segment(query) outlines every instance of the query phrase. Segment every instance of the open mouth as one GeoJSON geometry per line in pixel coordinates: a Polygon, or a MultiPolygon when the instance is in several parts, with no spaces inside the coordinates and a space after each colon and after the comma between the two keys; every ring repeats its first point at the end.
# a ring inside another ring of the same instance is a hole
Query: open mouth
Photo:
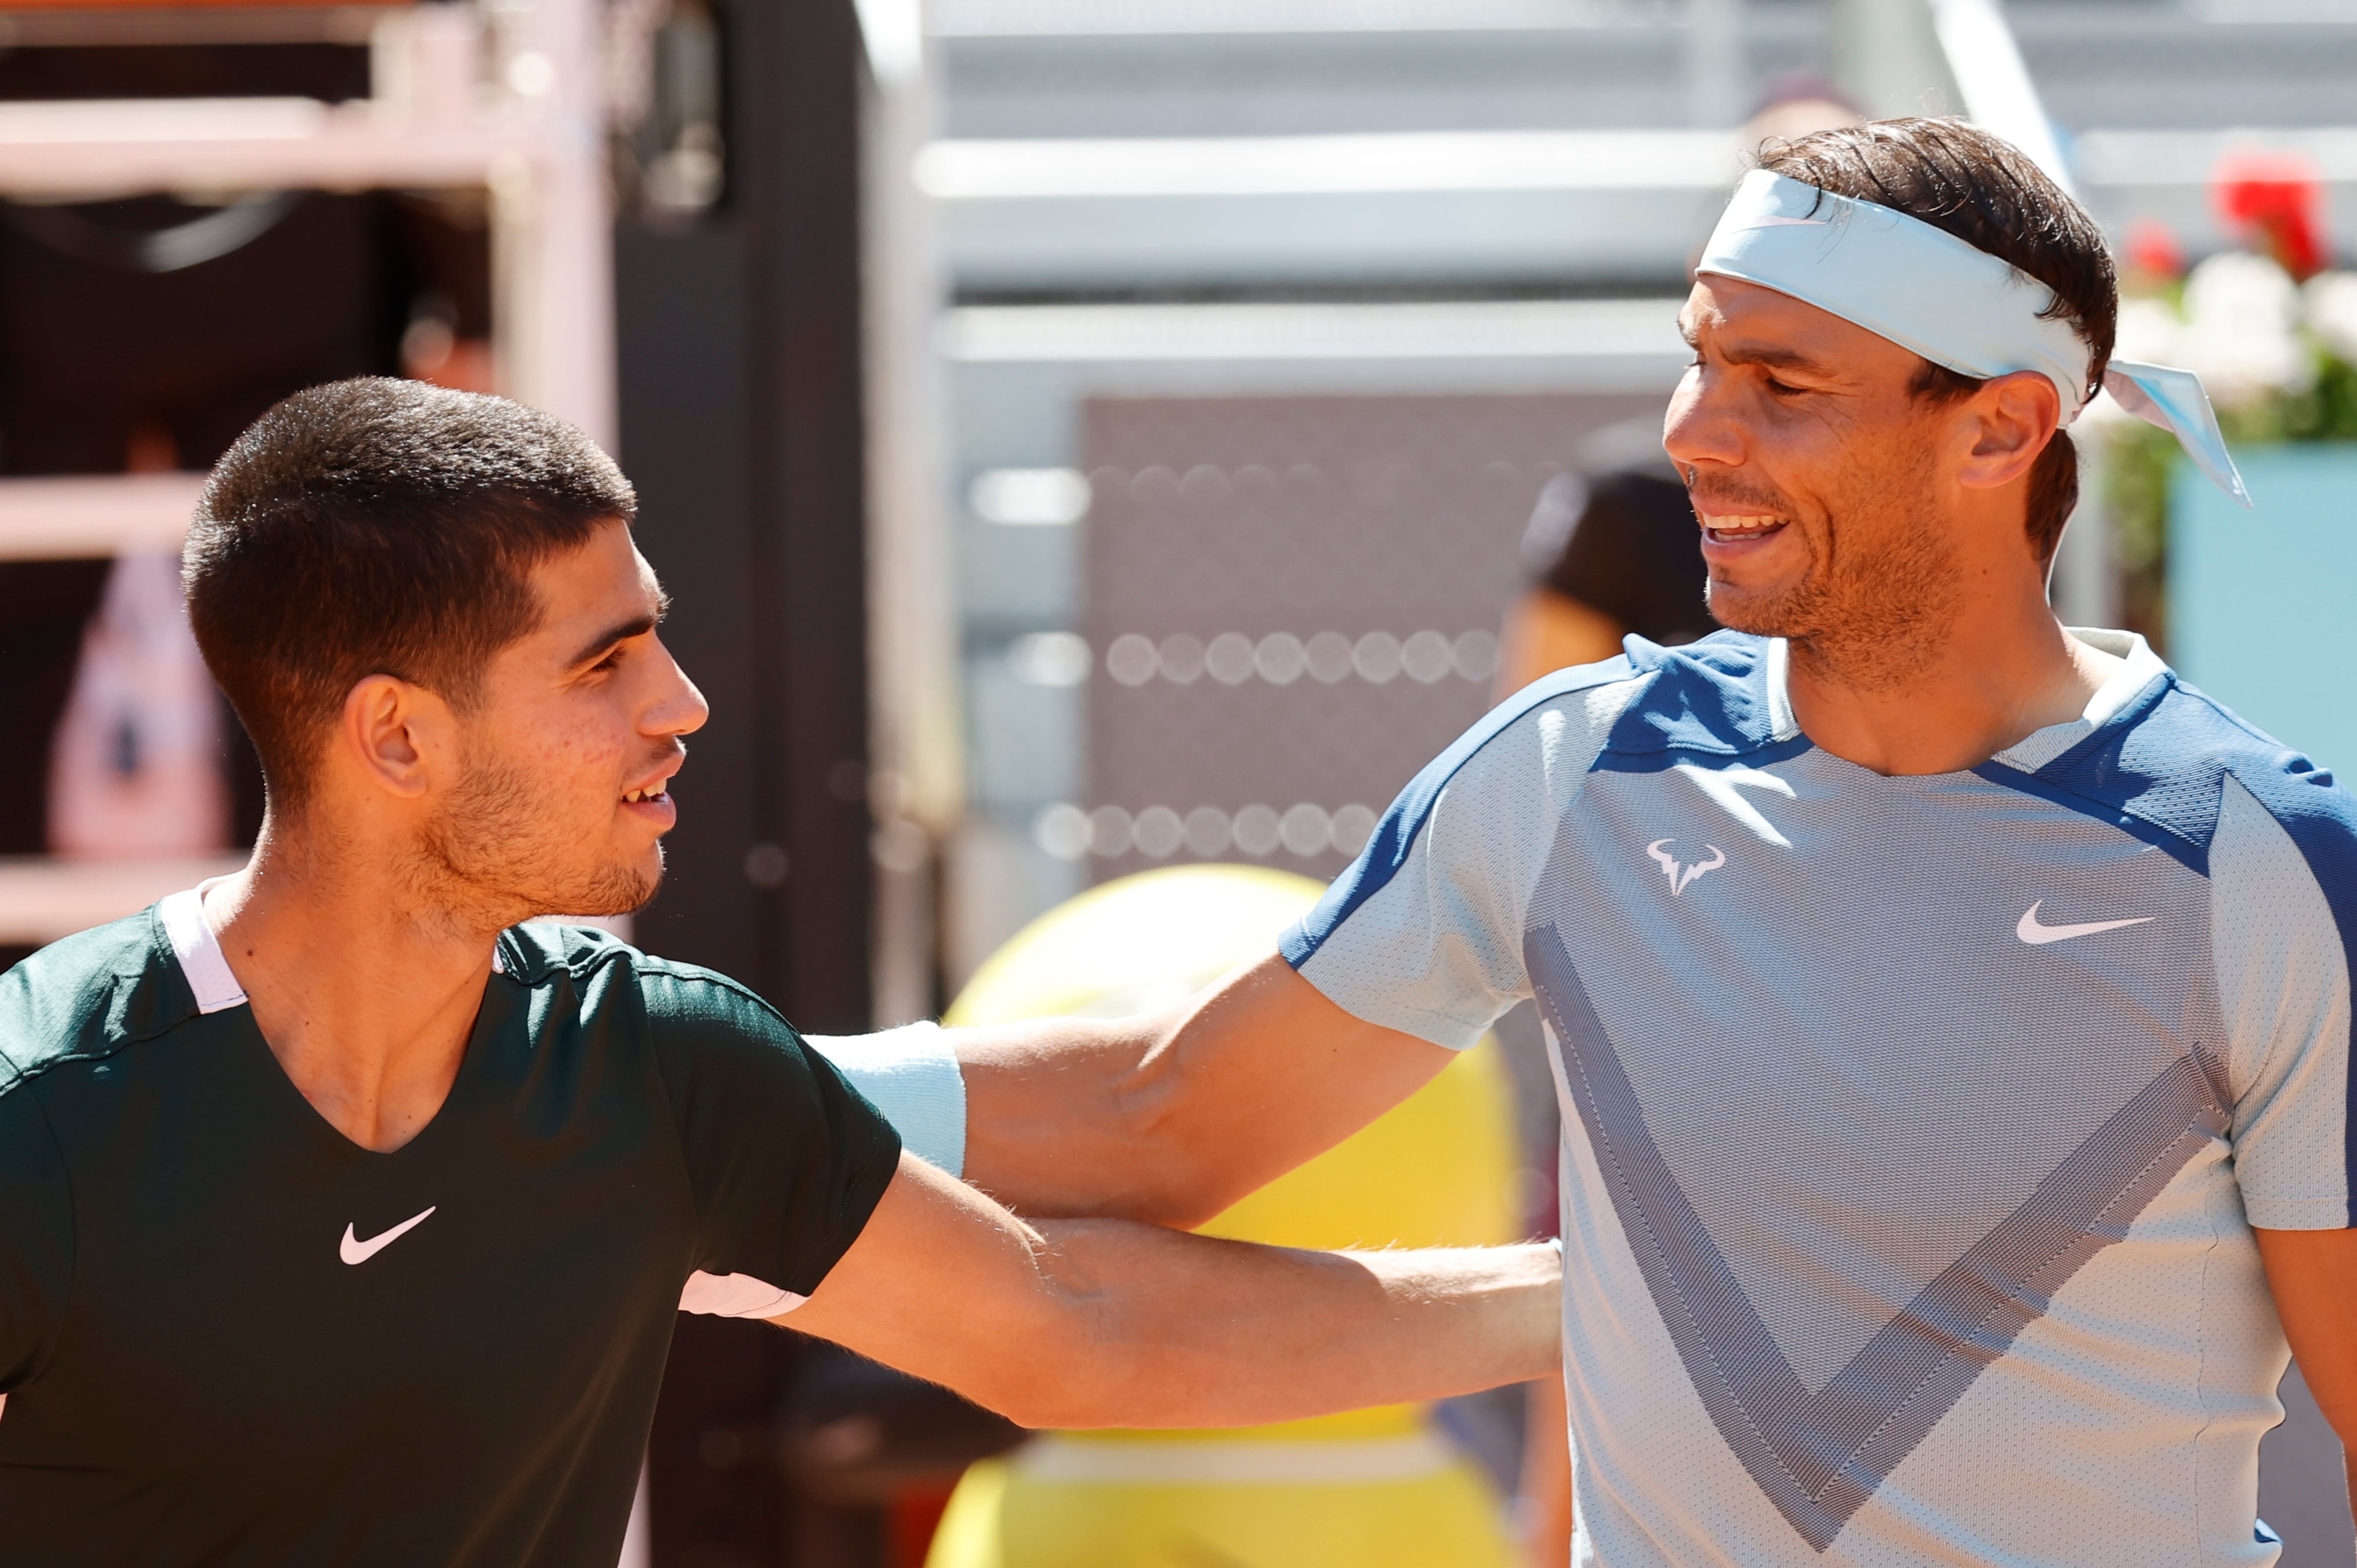
{"type": "Polygon", "coordinates": [[[1770,515],[1717,514],[1703,523],[1704,532],[1714,542],[1725,544],[1763,540],[1781,531],[1786,525],[1786,520],[1770,515]]]}
{"type": "Polygon", "coordinates": [[[626,790],[621,797],[625,803],[659,803],[667,802],[669,799],[667,792],[659,787],[626,790]]]}

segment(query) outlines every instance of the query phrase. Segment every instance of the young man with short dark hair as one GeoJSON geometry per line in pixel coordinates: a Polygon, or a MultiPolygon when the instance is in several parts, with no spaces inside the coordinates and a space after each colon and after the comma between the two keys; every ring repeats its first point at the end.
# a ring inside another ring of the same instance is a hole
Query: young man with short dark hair
{"type": "Polygon", "coordinates": [[[2275,1561],[2276,1542],[2255,1515],[2257,1451],[2290,1346],[2333,1425],[2357,1439],[2357,1283],[2350,956],[2357,933],[2357,805],[2324,773],[2186,686],[2135,636],[2061,628],[2045,601],[2046,569],[2076,491],[2066,424],[2100,388],[2178,433],[2198,467],[2241,493],[2200,384],[2184,371],[2112,361],[2115,283],[2097,225],[2014,147],[1963,123],[1903,119],[1772,143],[1706,247],[1681,323],[1695,355],[1668,413],[1664,444],[1700,515],[1711,612],[1730,629],[1676,650],[1644,645],[1525,688],[1440,757],[1399,799],[1359,861],[1270,957],[1161,1018],[939,1036],[969,1096],[964,1174],[1014,1202],[1183,1221],[1211,1213],[1409,1093],[1516,1000],[1534,994],[1548,1023],[1564,1111],[1565,1362],[1577,1473],[1578,1562],[1628,1568],[1964,1564],[2094,1568],[2275,1561]]]}
{"type": "Polygon", "coordinates": [[[625,912],[651,896],[674,809],[665,789],[706,710],[658,638],[663,596],[630,539],[631,490],[602,452],[563,423],[507,402],[393,381],[349,381],[298,393],[265,415],[218,465],[187,548],[190,613],[207,659],[255,738],[271,790],[266,827],[247,869],[45,950],[0,982],[0,1564],[610,1564],[619,1546],[676,1310],[781,1318],[1042,1426],[1237,1424],[1496,1385],[1553,1366],[1557,1264],[1549,1248],[1327,1255],[1242,1246],[1122,1221],[1025,1222],[907,1153],[891,1127],[758,997],[716,973],[649,957],[590,930],[520,924],[535,914],[625,912]]]}

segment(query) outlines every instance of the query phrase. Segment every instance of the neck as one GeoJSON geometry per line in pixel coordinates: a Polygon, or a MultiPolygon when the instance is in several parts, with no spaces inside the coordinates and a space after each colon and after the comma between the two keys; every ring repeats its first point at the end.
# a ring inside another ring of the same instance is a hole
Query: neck
{"type": "Polygon", "coordinates": [[[2122,660],[2080,642],[2063,630],[2041,596],[2017,595],[1958,605],[1935,626],[1919,626],[1904,658],[1847,648],[1836,639],[1799,637],[1790,642],[1789,688],[1794,718],[1817,747],[1885,775],[1924,775],[1964,770],[1986,761],[2040,728],[2076,719],[2122,660]]]}
{"type": "Polygon", "coordinates": [[[365,1148],[388,1153],[414,1138],[437,1113],[457,1073],[490,973],[497,926],[485,927],[383,873],[386,858],[339,850],[332,835],[295,831],[274,823],[266,825],[248,868],[209,889],[205,908],[264,1040],[295,1087],[339,1133],[365,1148]]]}

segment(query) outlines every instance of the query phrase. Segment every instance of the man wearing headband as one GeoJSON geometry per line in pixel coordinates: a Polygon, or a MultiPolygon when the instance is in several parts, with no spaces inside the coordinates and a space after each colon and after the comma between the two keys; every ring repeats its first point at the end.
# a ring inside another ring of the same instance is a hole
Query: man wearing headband
{"type": "Polygon", "coordinates": [[[1703,526],[1710,610],[1730,628],[1679,650],[1649,646],[1540,681],[1501,706],[1409,785],[1359,861],[1268,958],[1157,1022],[900,1038],[903,1058],[962,1061],[966,1175],[1016,1202],[1189,1220],[1207,1214],[1406,1093],[1519,998],[1534,994],[1548,1023],[1564,1112],[1565,1362],[1577,1470],[1578,1562],[1609,1564],[2267,1564],[2278,1547],[2255,1513],[2256,1457],[2291,1342],[2328,1417],[2357,1434],[2357,1243],[2352,1243],[2350,939],[2357,936],[2357,809],[2327,775],[2180,682],[2138,637],[2061,628],[2046,605],[2045,573],[2077,489],[2067,424],[2100,386],[2176,431],[2219,482],[2240,489],[2197,382],[2181,371],[2110,364],[2117,295],[2095,224],[2017,149],[1958,122],[1904,120],[1824,131],[1769,148],[1706,248],[1682,322],[1695,352],[1665,426],[1703,526]]]}

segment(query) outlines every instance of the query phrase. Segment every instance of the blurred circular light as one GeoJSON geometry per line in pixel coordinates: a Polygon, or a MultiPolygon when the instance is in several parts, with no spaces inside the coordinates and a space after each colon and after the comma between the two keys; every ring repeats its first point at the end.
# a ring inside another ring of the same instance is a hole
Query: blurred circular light
{"type": "Polygon", "coordinates": [[[987,522],[1010,526],[1066,526],[1080,521],[1087,512],[1092,495],[1091,478],[1071,468],[994,468],[978,475],[969,488],[969,500],[974,513],[987,522]]]}
{"type": "Polygon", "coordinates": [[[1330,844],[1330,817],[1324,808],[1306,802],[1295,805],[1285,813],[1280,822],[1279,832],[1284,847],[1293,854],[1306,857],[1323,853],[1330,844]]]}
{"type": "Polygon", "coordinates": [[[1130,489],[1132,499],[1142,507],[1167,506],[1177,499],[1178,491],[1178,477],[1168,467],[1154,465],[1138,470],[1131,481],[1130,489]]]}
{"type": "Polygon", "coordinates": [[[1308,667],[1308,655],[1299,639],[1289,633],[1276,632],[1262,638],[1254,651],[1254,663],[1263,678],[1273,684],[1286,685],[1297,680],[1308,667]]]}
{"type": "Polygon", "coordinates": [[[1128,853],[1133,846],[1134,827],[1130,814],[1119,806],[1106,805],[1098,808],[1089,814],[1087,821],[1088,847],[1099,856],[1114,857],[1128,853]]]}
{"type": "Polygon", "coordinates": [[[1378,821],[1377,814],[1366,806],[1354,803],[1341,807],[1334,812],[1329,828],[1330,842],[1333,848],[1343,854],[1355,856],[1363,850],[1372,837],[1378,821]]]}
{"type": "Polygon", "coordinates": [[[1184,827],[1177,812],[1168,806],[1150,806],[1137,814],[1133,829],[1135,846],[1142,854],[1154,858],[1165,858],[1175,853],[1184,842],[1184,827]]]}
{"type": "Polygon", "coordinates": [[[1331,631],[1323,631],[1314,635],[1306,645],[1306,659],[1308,674],[1321,682],[1330,684],[1339,682],[1349,677],[1353,669],[1353,652],[1351,641],[1341,634],[1331,631]]]}
{"type": "Polygon", "coordinates": [[[1074,633],[1060,631],[1029,634],[1017,638],[1009,647],[1008,662],[1017,678],[1029,684],[1064,689],[1085,682],[1092,667],[1092,656],[1086,640],[1074,633]]]}
{"type": "Polygon", "coordinates": [[[1177,684],[1189,684],[1201,676],[1205,667],[1206,651],[1203,642],[1193,635],[1179,633],[1165,638],[1158,646],[1157,654],[1162,675],[1177,684]]]}
{"type": "Polygon", "coordinates": [[[1227,475],[1218,467],[1206,463],[1191,467],[1178,484],[1180,497],[1192,507],[1207,510],[1226,504],[1232,495],[1227,475]]]}
{"type": "Polygon", "coordinates": [[[1248,805],[1238,811],[1233,819],[1232,831],[1236,846],[1247,854],[1258,857],[1273,854],[1282,842],[1278,814],[1269,806],[1255,803],[1248,805]]]}
{"type": "Polygon", "coordinates": [[[1458,674],[1466,680],[1485,682],[1494,678],[1499,667],[1499,643],[1495,634],[1484,629],[1477,629],[1463,633],[1456,639],[1452,647],[1452,659],[1458,674]]]}
{"type": "Polygon", "coordinates": [[[545,96],[555,88],[557,78],[556,67],[548,55],[536,51],[526,51],[517,55],[508,64],[505,74],[507,86],[519,96],[533,98],[545,96]]]}
{"type": "Polygon", "coordinates": [[[1142,686],[1153,679],[1159,661],[1154,643],[1143,635],[1130,633],[1118,638],[1108,647],[1105,668],[1114,680],[1126,686],[1142,686]]]}
{"type": "Polygon", "coordinates": [[[1032,829],[1034,841],[1042,851],[1056,858],[1068,861],[1080,859],[1087,853],[1090,838],[1090,822],[1087,814],[1075,805],[1065,801],[1046,807],[1035,817],[1032,829]]]}
{"type": "Polygon", "coordinates": [[[1231,478],[1238,498],[1251,505],[1263,506],[1274,500],[1279,493],[1280,487],[1277,476],[1270,469],[1255,463],[1238,467],[1231,478]]]}
{"type": "Polygon", "coordinates": [[[1363,679],[1377,684],[1388,683],[1402,671],[1401,648],[1398,639],[1386,632],[1376,631],[1366,634],[1358,639],[1352,653],[1352,666],[1363,679]]]}
{"type": "Polygon", "coordinates": [[[1232,840],[1228,815],[1218,808],[1204,806],[1194,809],[1186,817],[1183,827],[1185,846],[1193,854],[1206,859],[1226,853],[1232,840]]]}
{"type": "Polygon", "coordinates": [[[1241,633],[1226,632],[1214,637],[1205,654],[1206,668],[1213,679],[1226,685],[1237,685],[1251,678],[1254,671],[1254,644],[1241,633]]]}
{"type": "Polygon", "coordinates": [[[784,885],[791,869],[790,856],[782,846],[773,842],[761,842],[749,846],[744,856],[742,868],[747,880],[755,887],[764,890],[773,890],[784,885]]]}
{"type": "Polygon", "coordinates": [[[1439,631],[1427,629],[1416,632],[1407,639],[1401,651],[1401,665],[1411,679],[1430,685],[1449,675],[1453,670],[1453,652],[1450,640],[1439,631]]]}

